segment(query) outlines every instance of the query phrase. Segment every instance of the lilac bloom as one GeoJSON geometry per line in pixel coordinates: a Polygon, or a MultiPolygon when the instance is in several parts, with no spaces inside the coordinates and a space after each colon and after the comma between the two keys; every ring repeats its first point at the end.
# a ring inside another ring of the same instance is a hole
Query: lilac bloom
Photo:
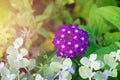
{"type": "Polygon", "coordinates": [[[103,73],[104,77],[105,75],[105,80],[108,80],[109,75],[109,71],[105,70],[103,73]]]}
{"type": "Polygon", "coordinates": [[[76,73],[75,72],[75,71],[73,66],[69,68],[68,71],[69,72],[72,74],[76,73]]]}
{"type": "Polygon", "coordinates": [[[62,77],[61,73],[59,73],[59,79],[57,80],[63,80],[62,77]]]}

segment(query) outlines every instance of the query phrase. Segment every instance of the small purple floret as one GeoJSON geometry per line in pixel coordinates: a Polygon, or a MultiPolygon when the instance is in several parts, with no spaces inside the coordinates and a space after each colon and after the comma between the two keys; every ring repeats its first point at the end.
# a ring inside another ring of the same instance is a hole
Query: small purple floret
{"type": "Polygon", "coordinates": [[[61,26],[61,27],[58,31],[57,29],[56,35],[53,41],[54,44],[56,49],[57,49],[57,55],[62,57],[65,58],[75,58],[79,55],[77,54],[84,55],[86,50],[89,45],[88,39],[89,37],[87,32],[83,30],[78,28],[79,25],[77,24],[73,25],[69,24],[71,25],[65,25],[61,26]]]}

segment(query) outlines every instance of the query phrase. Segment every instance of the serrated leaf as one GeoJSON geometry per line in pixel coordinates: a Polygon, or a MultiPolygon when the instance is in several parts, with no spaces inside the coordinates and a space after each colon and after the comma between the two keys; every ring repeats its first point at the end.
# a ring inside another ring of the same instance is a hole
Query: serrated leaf
{"type": "Polygon", "coordinates": [[[96,5],[100,7],[107,6],[117,6],[117,1],[113,0],[96,0],[96,5]]]}
{"type": "Polygon", "coordinates": [[[90,67],[90,62],[88,58],[87,57],[83,57],[80,61],[80,63],[87,67],[90,67]]]}
{"type": "Polygon", "coordinates": [[[120,22],[119,24],[120,18],[120,14],[119,16],[120,12],[120,8],[118,7],[110,6],[105,7],[99,8],[98,12],[103,18],[111,23],[116,26],[116,29],[117,27],[120,31],[120,22]],[[111,12],[112,12],[112,13],[111,14],[111,12]],[[112,17],[111,18],[111,16],[112,16],[112,17]]]}
{"type": "MultiPolygon", "coordinates": [[[[98,36],[101,36],[101,34],[106,32],[110,30],[112,27],[112,25],[105,21],[103,17],[102,18],[98,12],[99,9],[98,9],[96,5],[93,5],[90,12],[89,17],[89,24],[90,28],[94,29],[93,30],[93,33],[98,36]]],[[[101,13],[102,13],[102,12],[101,11],[101,13]]]]}
{"type": "Polygon", "coordinates": [[[105,37],[104,41],[104,45],[108,45],[115,41],[119,41],[120,39],[120,32],[114,32],[112,33],[108,32],[106,33],[105,33],[104,37],[105,37]]]}
{"type": "Polygon", "coordinates": [[[93,4],[94,4],[94,0],[87,0],[84,4],[83,8],[81,12],[81,16],[85,18],[87,18],[89,14],[89,10],[90,11],[93,4]]]}
{"type": "Polygon", "coordinates": [[[102,47],[98,49],[94,52],[92,53],[96,53],[98,56],[98,58],[96,59],[103,60],[104,55],[110,53],[111,51],[115,51],[119,49],[119,47],[114,43],[111,44],[111,45],[104,47],[102,47]]]}

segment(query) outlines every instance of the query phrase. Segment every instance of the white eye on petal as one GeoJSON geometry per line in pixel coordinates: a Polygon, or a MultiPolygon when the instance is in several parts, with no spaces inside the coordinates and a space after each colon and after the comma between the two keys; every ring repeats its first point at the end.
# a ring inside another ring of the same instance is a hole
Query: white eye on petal
{"type": "Polygon", "coordinates": [[[65,45],[61,45],[62,48],[65,48],[65,45]]]}
{"type": "Polygon", "coordinates": [[[62,29],[62,32],[66,31],[64,30],[66,29],[62,29]]]}
{"type": "Polygon", "coordinates": [[[75,44],[75,48],[78,48],[80,46],[77,44],[75,44]]]}
{"type": "Polygon", "coordinates": [[[83,48],[79,49],[82,51],[85,49],[83,48]]]}
{"type": "Polygon", "coordinates": [[[62,33],[61,37],[63,38],[64,36],[62,33]]]}
{"type": "Polygon", "coordinates": [[[69,53],[73,53],[72,49],[71,51],[70,49],[69,53]]]}
{"type": "Polygon", "coordinates": [[[68,31],[68,34],[72,33],[70,32],[72,31],[68,31]]]}
{"type": "Polygon", "coordinates": [[[77,39],[77,36],[74,36],[74,39],[77,39]]]}
{"type": "Polygon", "coordinates": [[[68,45],[71,45],[71,42],[68,42],[68,45]]]}
{"type": "Polygon", "coordinates": [[[85,38],[83,37],[81,37],[82,42],[85,38]]]}
{"type": "Polygon", "coordinates": [[[57,44],[61,43],[59,42],[61,41],[57,41],[57,44]]]}
{"type": "Polygon", "coordinates": [[[76,28],[75,32],[77,33],[78,31],[76,28]]]}

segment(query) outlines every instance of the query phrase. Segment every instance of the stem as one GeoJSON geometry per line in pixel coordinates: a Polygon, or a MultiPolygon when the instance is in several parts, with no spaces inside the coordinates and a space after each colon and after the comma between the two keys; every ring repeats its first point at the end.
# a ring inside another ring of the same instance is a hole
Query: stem
{"type": "Polygon", "coordinates": [[[20,77],[18,73],[18,78],[17,76],[18,80],[20,80],[20,77]]]}
{"type": "Polygon", "coordinates": [[[112,69],[111,67],[109,71],[110,71],[111,73],[112,69]]]}
{"type": "Polygon", "coordinates": [[[91,80],[91,77],[89,77],[89,80],[91,80]]]}
{"type": "Polygon", "coordinates": [[[27,68],[25,66],[24,70],[25,69],[29,75],[31,74],[27,68]]]}

